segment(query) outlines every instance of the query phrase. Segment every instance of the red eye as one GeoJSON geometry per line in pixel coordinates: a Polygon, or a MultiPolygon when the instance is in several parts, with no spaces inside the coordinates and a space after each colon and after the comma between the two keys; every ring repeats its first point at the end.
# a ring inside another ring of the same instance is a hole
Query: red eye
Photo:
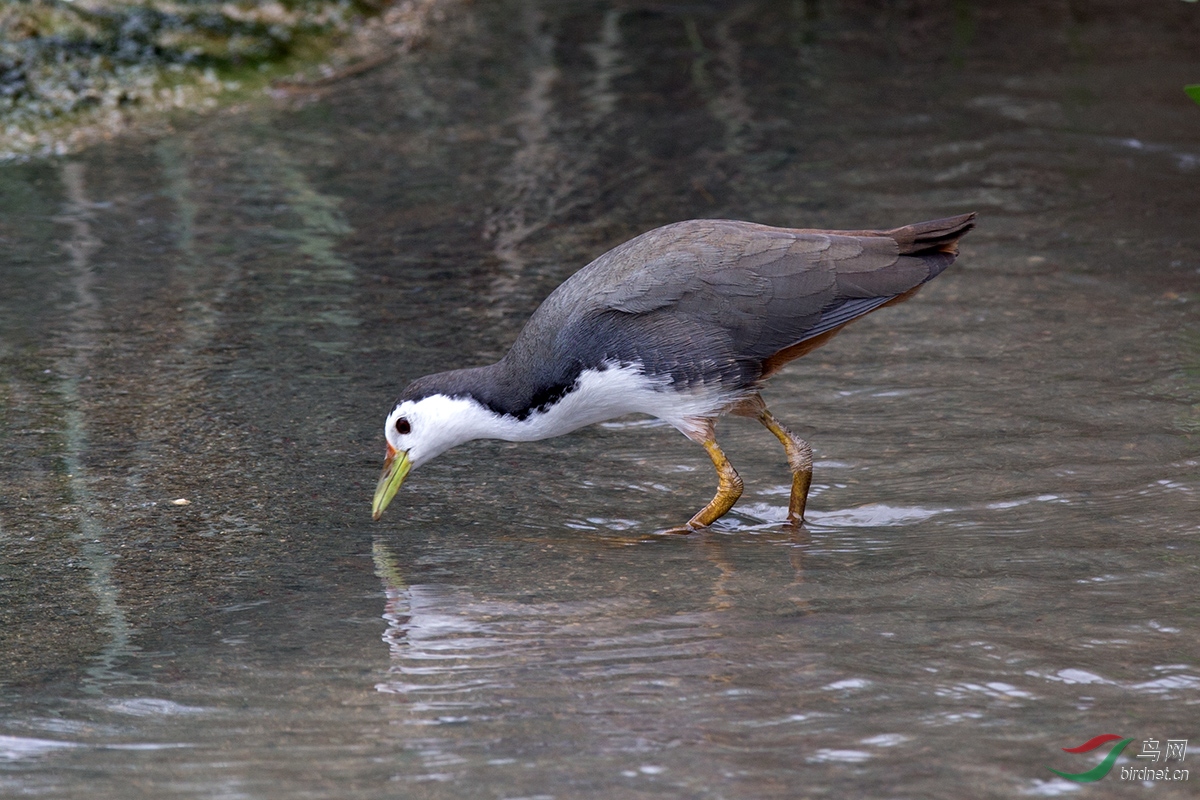
{"type": "Polygon", "coordinates": [[[394,425],[396,432],[401,435],[408,435],[411,431],[411,426],[409,422],[406,418],[402,417],[397,419],[394,425]]]}

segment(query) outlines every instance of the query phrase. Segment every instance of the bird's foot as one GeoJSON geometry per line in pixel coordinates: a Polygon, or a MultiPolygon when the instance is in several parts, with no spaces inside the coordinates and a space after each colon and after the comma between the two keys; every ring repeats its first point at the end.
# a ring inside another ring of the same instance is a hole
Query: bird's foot
{"type": "Polygon", "coordinates": [[[694,526],[690,523],[678,526],[659,531],[661,534],[670,535],[689,535],[701,530],[707,526],[694,526]]]}
{"type": "Polygon", "coordinates": [[[780,527],[787,529],[802,529],[805,525],[805,519],[802,517],[794,517],[789,515],[788,519],[780,524],[780,527]]]}

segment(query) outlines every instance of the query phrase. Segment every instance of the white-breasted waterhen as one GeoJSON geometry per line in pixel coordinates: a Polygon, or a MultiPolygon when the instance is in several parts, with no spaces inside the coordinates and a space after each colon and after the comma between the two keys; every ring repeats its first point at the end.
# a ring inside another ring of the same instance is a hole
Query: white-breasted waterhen
{"type": "Polygon", "coordinates": [[[373,501],[373,518],[378,519],[410,471],[461,442],[485,438],[527,442],[561,435],[587,425],[634,413],[660,418],[706,448],[720,479],[716,496],[679,531],[707,527],[730,509],[742,492],[742,482],[715,440],[715,419],[727,413],[757,418],[784,446],[793,476],[788,519],[802,523],[812,472],[812,449],[773,417],[758,392],[763,382],[788,362],[828,342],[844,325],[880,307],[907,299],[955,260],[958,240],[974,226],[974,213],[881,231],[831,231],[781,228],[730,220],[691,220],[649,231],[605,253],[561,284],[532,315],[507,354],[495,364],[428,375],[413,381],[403,392],[385,421],[386,459],[373,501]]]}

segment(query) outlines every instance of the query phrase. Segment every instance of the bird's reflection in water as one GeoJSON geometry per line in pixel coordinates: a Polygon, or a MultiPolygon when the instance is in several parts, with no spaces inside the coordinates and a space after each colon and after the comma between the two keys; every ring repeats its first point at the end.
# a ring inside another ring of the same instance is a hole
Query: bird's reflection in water
{"type": "MultiPolygon", "coordinates": [[[[390,652],[389,676],[375,686],[381,692],[403,695],[420,710],[443,722],[454,715],[481,713],[512,701],[489,689],[530,691],[522,675],[532,668],[538,672],[537,691],[547,698],[613,679],[650,682],[687,674],[711,678],[718,665],[710,662],[731,643],[722,641],[738,635],[739,597],[754,597],[758,581],[773,579],[775,592],[788,597],[787,587],[803,584],[803,553],[809,534],[802,526],[747,536],[708,531],[686,541],[672,537],[644,537],[643,543],[666,541],[701,556],[684,560],[694,566],[687,574],[708,574],[707,582],[676,584],[677,589],[660,591],[648,584],[628,582],[608,596],[560,600],[552,594],[531,601],[523,596],[484,597],[468,589],[435,583],[409,584],[391,548],[380,538],[373,545],[374,568],[384,587],[386,629],[382,637],[390,652]],[[747,556],[744,548],[769,549],[773,562],[785,557],[790,580],[780,581],[778,566],[767,576],[760,574],[761,552],[755,558],[754,570],[738,566],[747,556]]],[[[807,614],[807,601],[796,595],[789,613],[807,614]]]]}

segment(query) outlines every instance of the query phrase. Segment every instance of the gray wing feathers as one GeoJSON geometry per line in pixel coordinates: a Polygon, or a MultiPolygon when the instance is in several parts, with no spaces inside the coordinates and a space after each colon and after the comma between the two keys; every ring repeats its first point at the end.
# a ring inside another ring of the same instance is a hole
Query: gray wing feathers
{"type": "Polygon", "coordinates": [[[629,276],[619,285],[601,293],[597,299],[603,299],[603,307],[630,314],[642,314],[677,304],[689,287],[686,283],[673,280],[673,276],[681,269],[685,269],[693,262],[693,255],[683,252],[675,252],[646,261],[646,268],[629,276]]]}
{"type": "Polygon", "coordinates": [[[755,381],[764,360],[814,337],[837,328],[933,278],[954,260],[957,239],[972,227],[974,214],[886,231],[831,232],[788,229],[722,220],[697,220],[661,227],[609,251],[562,285],[535,314],[515,346],[541,350],[536,343],[538,330],[556,328],[552,349],[594,363],[605,359],[653,361],[657,370],[689,383],[737,371],[744,380],[755,381]]]}

